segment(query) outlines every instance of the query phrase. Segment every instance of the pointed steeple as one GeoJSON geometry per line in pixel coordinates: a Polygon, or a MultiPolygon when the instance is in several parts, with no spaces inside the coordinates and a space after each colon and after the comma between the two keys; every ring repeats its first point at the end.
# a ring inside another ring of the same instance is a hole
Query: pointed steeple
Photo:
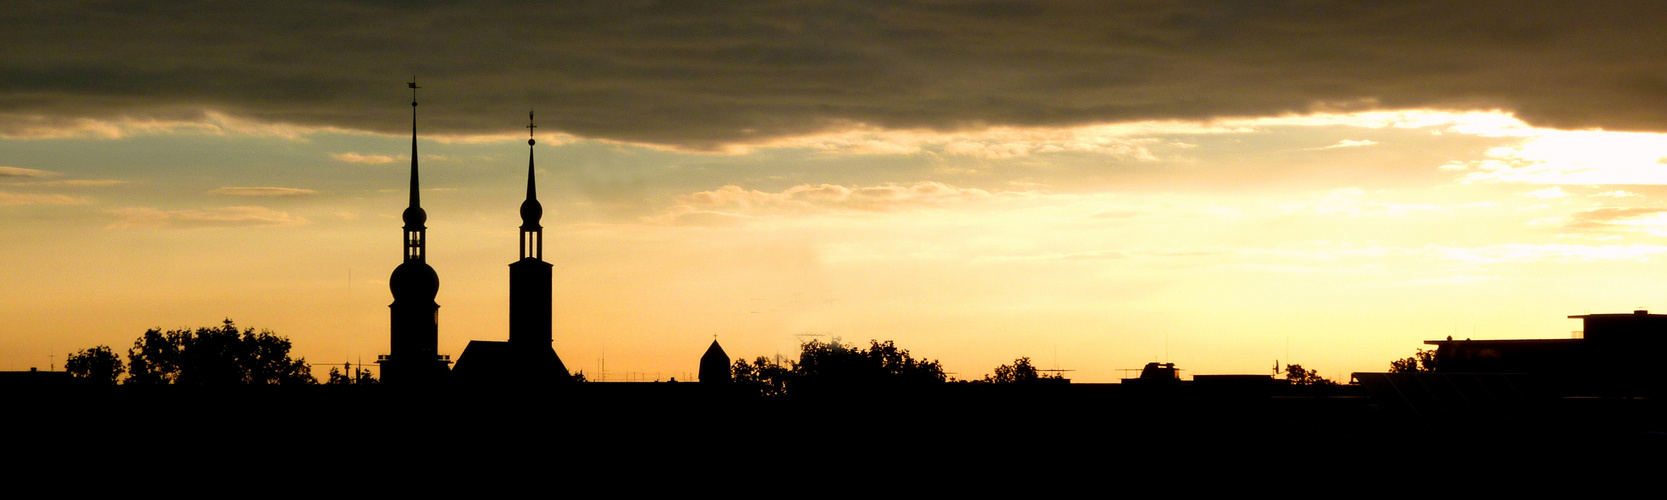
{"type": "Polygon", "coordinates": [[[714,340],[701,358],[699,364],[698,381],[702,383],[727,383],[731,381],[730,366],[730,359],[718,343],[714,334],[714,340]]]}
{"type": "Polygon", "coordinates": [[[529,138],[528,142],[529,148],[529,163],[527,193],[527,201],[536,202],[536,189],[534,179],[534,169],[533,146],[537,143],[533,137],[533,133],[537,126],[534,120],[534,112],[529,109],[529,124],[527,127],[529,130],[529,138]]]}
{"type": "Polygon", "coordinates": [[[508,342],[516,353],[515,359],[505,361],[515,364],[525,374],[515,378],[531,380],[562,381],[570,380],[570,375],[552,347],[552,264],[542,260],[542,207],[536,198],[536,192],[533,131],[537,126],[533,121],[534,114],[529,110],[529,138],[527,142],[529,147],[526,198],[520,206],[520,213],[523,222],[519,229],[520,241],[519,259],[509,264],[510,277],[509,332],[508,342]]]}
{"type": "Polygon", "coordinates": [[[391,274],[388,282],[394,301],[390,306],[390,331],[389,354],[380,361],[384,383],[412,387],[432,386],[444,382],[450,361],[439,356],[437,335],[438,305],[435,301],[439,284],[437,274],[425,260],[426,212],[420,207],[416,134],[416,85],[414,80],[407,83],[413,94],[412,140],[409,207],[402,213],[404,260],[391,274]]]}
{"type": "Polygon", "coordinates": [[[412,108],[412,124],[413,128],[412,139],[409,206],[402,215],[406,235],[405,242],[405,261],[425,261],[425,253],[426,213],[420,206],[420,197],[417,140],[416,90],[420,88],[414,80],[407,84],[413,93],[412,108]]]}
{"type": "Polygon", "coordinates": [[[410,199],[409,206],[415,208],[420,208],[420,202],[418,174],[417,119],[416,108],[418,105],[416,98],[416,90],[420,88],[415,81],[408,82],[409,89],[412,89],[413,96],[411,104],[413,116],[412,121],[413,133],[412,131],[410,190],[410,199]]]}
{"type": "Polygon", "coordinates": [[[529,146],[529,160],[527,180],[527,192],[525,201],[520,205],[520,212],[523,222],[521,226],[521,258],[542,260],[542,229],[540,222],[542,215],[542,207],[536,198],[536,191],[534,157],[533,147],[537,142],[531,137],[537,126],[533,121],[533,112],[529,110],[529,138],[527,142],[529,146]]]}

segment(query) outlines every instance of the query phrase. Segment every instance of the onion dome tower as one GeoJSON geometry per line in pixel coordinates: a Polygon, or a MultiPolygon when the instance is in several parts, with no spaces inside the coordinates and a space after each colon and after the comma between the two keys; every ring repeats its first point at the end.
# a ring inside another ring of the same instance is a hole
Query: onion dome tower
{"type": "Polygon", "coordinates": [[[444,381],[448,363],[438,356],[437,319],[439,305],[435,302],[438,286],[437,272],[425,262],[426,213],[420,206],[418,159],[416,132],[416,89],[420,88],[414,81],[407,83],[413,94],[412,107],[413,119],[409,205],[403,212],[404,250],[403,262],[392,273],[388,282],[395,301],[390,305],[391,319],[389,354],[381,359],[383,382],[405,386],[422,386],[435,385],[444,381]]]}

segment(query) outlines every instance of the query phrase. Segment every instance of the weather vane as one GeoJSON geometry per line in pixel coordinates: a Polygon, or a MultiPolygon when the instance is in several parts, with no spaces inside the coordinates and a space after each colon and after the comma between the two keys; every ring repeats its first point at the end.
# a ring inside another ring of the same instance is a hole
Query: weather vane
{"type": "Polygon", "coordinates": [[[525,128],[529,128],[529,140],[528,142],[529,146],[534,145],[536,141],[533,139],[534,129],[538,128],[534,120],[534,112],[531,110],[529,110],[529,125],[525,128]]]}

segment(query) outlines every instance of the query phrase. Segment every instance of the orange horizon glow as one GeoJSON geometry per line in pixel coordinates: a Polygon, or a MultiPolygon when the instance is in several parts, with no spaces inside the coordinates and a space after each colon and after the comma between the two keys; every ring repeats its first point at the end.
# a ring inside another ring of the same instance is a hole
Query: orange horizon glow
{"type": "MultiPolygon", "coordinates": [[[[1113,382],[1150,361],[1175,362],[1184,374],[1268,373],[1275,362],[1300,364],[1338,381],[1354,371],[1379,371],[1435,338],[1565,338],[1578,327],[1567,314],[1661,309],[1662,276],[1652,265],[1667,248],[1666,134],[1535,128],[1502,111],[1391,110],[1226,119],[957,130],[890,130],[866,124],[706,151],[565,136],[539,139],[539,195],[545,206],[545,260],[555,264],[555,349],[570,368],[597,380],[690,380],[713,334],[733,359],[793,354],[806,334],[857,342],[891,340],[920,358],[938,359],[959,379],[976,379],[1021,355],[1081,382],[1113,382]]],[[[145,329],[208,326],[224,319],[287,336],[321,376],[332,365],[370,360],[388,351],[387,275],[399,261],[398,213],[404,206],[406,138],[324,127],[306,128],[209,113],[201,121],[81,121],[0,137],[11,155],[0,168],[0,216],[6,220],[3,313],[12,330],[0,340],[0,370],[61,367],[64,354],[100,344],[122,351],[145,329]]],[[[421,136],[430,264],[440,273],[440,352],[457,356],[469,340],[503,340],[507,334],[507,264],[516,259],[517,208],[525,185],[523,136],[430,138],[421,136]]]]}

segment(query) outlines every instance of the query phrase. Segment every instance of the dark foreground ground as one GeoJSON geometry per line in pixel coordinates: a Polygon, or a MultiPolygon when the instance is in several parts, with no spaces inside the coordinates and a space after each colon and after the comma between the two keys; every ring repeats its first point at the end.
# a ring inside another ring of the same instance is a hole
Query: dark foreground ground
{"type": "Polygon", "coordinates": [[[13,390],[5,414],[8,479],[75,485],[116,477],[188,488],[212,486],[223,493],[250,493],[318,480],[362,489],[321,491],[374,496],[395,492],[484,491],[511,484],[541,484],[597,493],[667,493],[688,488],[757,489],[778,494],[859,492],[874,488],[978,494],[1001,488],[1077,496],[1083,487],[1160,491],[1260,488],[1263,481],[1328,488],[1383,483],[1516,485],[1644,469],[1658,475],[1667,453],[1667,414],[1657,398],[1576,398],[1547,396],[1441,405],[1383,401],[1358,384],[1330,389],[1222,392],[1093,384],[1023,387],[961,385],[929,390],[829,390],[813,396],[766,399],[687,383],[592,383],[552,389],[506,390],[446,388],[421,392],[345,386],[220,389],[156,388],[13,390]]]}

